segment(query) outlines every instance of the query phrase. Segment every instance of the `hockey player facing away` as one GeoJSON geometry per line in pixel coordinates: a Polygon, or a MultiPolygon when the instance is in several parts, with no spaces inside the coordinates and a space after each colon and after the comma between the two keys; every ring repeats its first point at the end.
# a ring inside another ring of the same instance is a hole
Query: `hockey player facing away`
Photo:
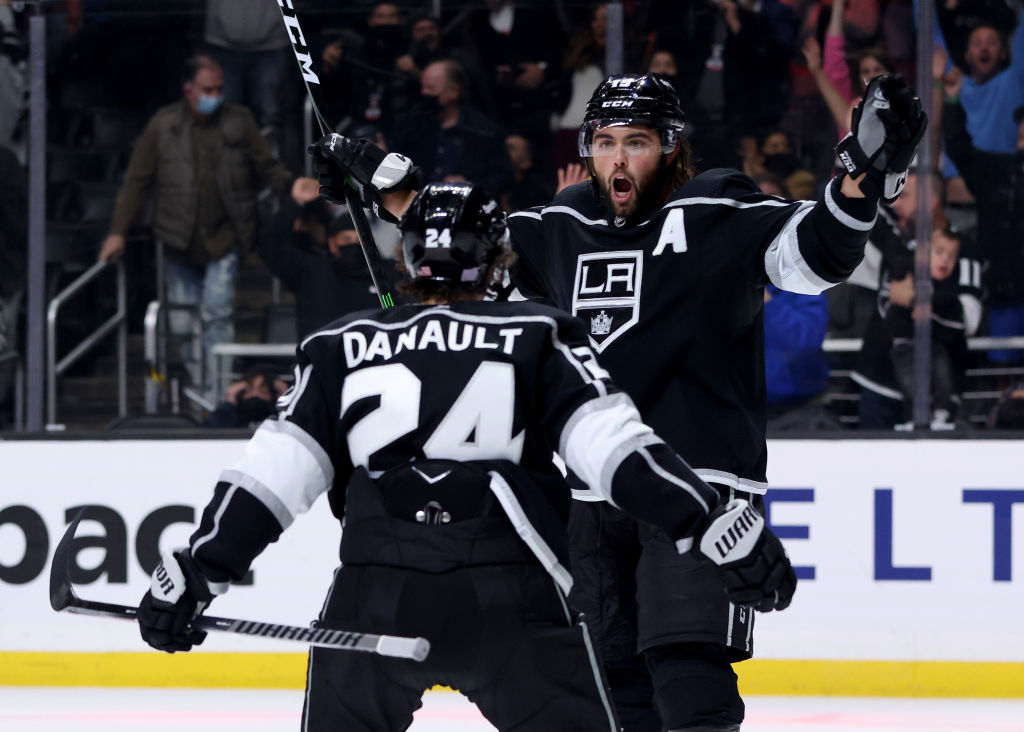
{"type": "MultiPolygon", "coordinates": [[[[578,147],[593,179],[562,190],[550,205],[511,214],[508,225],[519,260],[511,275],[520,296],[543,299],[581,318],[600,365],[635,402],[644,420],[725,498],[743,497],[762,511],[766,474],[763,291],[767,283],[792,292],[816,294],[848,277],[860,261],[880,201],[897,197],[927,122],[918,100],[898,75],[874,78],[854,115],[851,134],[836,149],[848,171],[829,183],[819,201],[786,201],[762,194],[752,180],[734,170],[711,170],[695,176],[690,148],[682,135],[684,116],[674,89],[657,75],[615,75],[602,82],[589,102],[578,147]]],[[[596,638],[621,719],[627,732],[738,730],[745,711],[731,663],[752,657],[753,612],[728,600],[713,564],[697,554],[677,552],[671,535],[628,516],[600,493],[579,486],[570,521],[574,607],[581,610],[596,638]]],[[[377,210],[400,216],[414,180],[412,162],[395,153],[387,156],[366,142],[327,137],[315,146],[322,160],[320,182],[330,188],[345,173],[364,185],[364,196],[377,210]]]]}
{"type": "Polygon", "coordinates": [[[595,494],[661,529],[681,557],[701,552],[712,558],[736,603],[782,608],[790,602],[797,581],[780,543],[746,500],[723,501],[643,422],[631,400],[614,386],[597,362],[580,322],[559,310],[530,302],[483,302],[487,288],[501,281],[512,260],[504,214],[485,192],[468,184],[431,184],[415,198],[401,222],[403,259],[411,278],[406,292],[422,304],[350,314],[305,339],[298,348],[294,387],[278,401],[278,415],[259,426],[239,464],[223,473],[188,548],[165,556],[137,612],[143,638],[154,648],[186,651],[204,638],[187,624],[301,514],[324,492],[343,529],[338,570],[319,619],[320,627],[428,638],[433,647],[425,663],[322,648],[311,649],[302,729],[312,732],[408,729],[425,689],[444,683],[464,693],[499,730],[563,731],[619,730],[587,625],[569,611],[566,598],[570,588],[566,526],[572,495],[550,458],[555,450],[595,494]]]}

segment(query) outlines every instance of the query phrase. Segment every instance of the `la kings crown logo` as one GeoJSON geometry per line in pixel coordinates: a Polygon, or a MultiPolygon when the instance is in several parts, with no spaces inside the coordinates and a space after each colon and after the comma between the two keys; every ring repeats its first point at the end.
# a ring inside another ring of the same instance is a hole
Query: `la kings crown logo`
{"type": "Polygon", "coordinates": [[[591,333],[594,335],[609,335],[611,330],[612,318],[608,316],[603,309],[599,314],[591,319],[591,333]]]}
{"type": "Polygon", "coordinates": [[[590,340],[595,351],[600,352],[639,321],[640,294],[642,278],[643,251],[583,253],[578,258],[573,294],[572,312],[589,324],[590,340]]]}

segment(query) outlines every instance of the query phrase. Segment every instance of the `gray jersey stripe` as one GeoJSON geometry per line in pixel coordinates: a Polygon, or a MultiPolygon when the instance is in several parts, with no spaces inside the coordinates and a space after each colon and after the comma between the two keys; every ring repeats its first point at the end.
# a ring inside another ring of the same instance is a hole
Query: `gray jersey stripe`
{"type": "Polygon", "coordinates": [[[567,596],[571,589],[573,581],[570,573],[558,560],[557,556],[529,521],[526,514],[511,488],[502,476],[496,472],[490,471],[490,487],[520,537],[567,596]]]}
{"type": "Polygon", "coordinates": [[[658,476],[671,483],[681,488],[691,496],[702,508],[706,514],[710,513],[710,508],[704,498],[688,483],[667,471],[655,461],[649,451],[645,448],[639,448],[639,452],[651,468],[658,476]]]}

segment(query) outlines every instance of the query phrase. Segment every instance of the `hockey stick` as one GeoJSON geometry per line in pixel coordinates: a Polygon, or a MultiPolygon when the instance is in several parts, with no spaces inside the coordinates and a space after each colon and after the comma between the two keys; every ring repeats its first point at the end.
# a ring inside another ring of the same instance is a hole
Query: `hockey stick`
{"type": "MultiPolygon", "coordinates": [[[[322,629],[245,620],[213,617],[200,615],[191,622],[193,628],[299,642],[309,645],[335,649],[369,652],[385,656],[423,661],[429,653],[430,645],[426,639],[364,633],[340,630],[322,629]]],[[[71,573],[75,533],[86,512],[84,507],[76,516],[55,549],[50,572],[50,603],[55,611],[76,614],[136,620],[137,611],[136,607],[81,599],[75,594],[71,580],[71,573]]]]}
{"type": "MultiPolygon", "coordinates": [[[[377,292],[383,309],[394,307],[394,299],[387,287],[387,281],[384,271],[382,258],[375,242],[360,201],[355,191],[353,182],[349,180],[345,190],[346,203],[352,217],[373,284],[377,292]]],[[[332,127],[318,108],[309,83],[320,85],[319,79],[312,67],[312,59],[291,0],[277,0],[288,35],[316,118],[322,134],[326,136],[332,131],[332,127]]]]}

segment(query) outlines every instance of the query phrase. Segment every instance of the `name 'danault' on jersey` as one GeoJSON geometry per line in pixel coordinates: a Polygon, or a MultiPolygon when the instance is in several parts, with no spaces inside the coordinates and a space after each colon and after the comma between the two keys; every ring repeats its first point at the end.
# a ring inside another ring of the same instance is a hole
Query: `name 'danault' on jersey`
{"type": "Polygon", "coordinates": [[[639,321],[640,294],[642,279],[643,251],[626,251],[622,252],[603,252],[582,254],[578,256],[573,295],[572,312],[587,324],[591,343],[597,352],[601,352],[612,342],[639,321]]]}
{"type": "Polygon", "coordinates": [[[347,367],[351,369],[364,362],[376,360],[388,360],[406,350],[462,351],[471,348],[481,350],[500,350],[505,354],[511,354],[517,337],[523,333],[523,328],[507,328],[493,329],[490,334],[485,326],[450,320],[446,326],[438,320],[431,319],[400,331],[377,330],[372,336],[358,330],[348,330],[341,335],[347,367]]]}

